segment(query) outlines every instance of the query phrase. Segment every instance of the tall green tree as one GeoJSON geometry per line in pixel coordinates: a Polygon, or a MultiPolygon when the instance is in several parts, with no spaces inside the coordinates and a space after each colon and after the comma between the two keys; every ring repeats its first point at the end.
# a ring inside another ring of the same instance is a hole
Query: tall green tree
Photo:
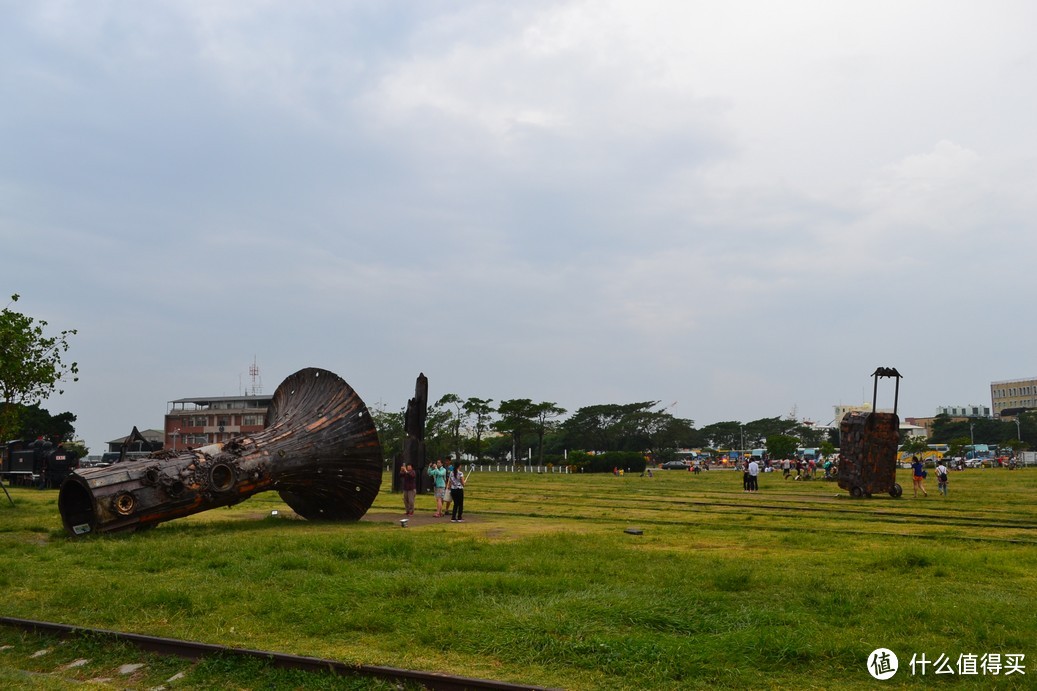
{"type": "Polygon", "coordinates": [[[436,402],[435,407],[445,411],[448,417],[445,423],[454,457],[459,460],[462,454],[462,436],[461,431],[468,415],[465,405],[465,401],[455,393],[447,393],[436,402]]]}
{"type": "Polygon", "coordinates": [[[534,405],[530,399],[510,399],[502,401],[498,407],[497,412],[500,418],[492,424],[493,428],[502,433],[510,435],[512,446],[512,458],[513,464],[517,464],[517,460],[523,436],[533,430],[533,421],[535,416],[534,405]]]}
{"type": "Polygon", "coordinates": [[[694,429],[694,422],[688,419],[678,418],[664,412],[656,412],[648,432],[648,436],[650,443],[648,450],[655,455],[664,450],[676,450],[682,448],[690,448],[702,445],[701,436],[698,431],[694,429]]]}
{"type": "Polygon", "coordinates": [[[454,453],[455,445],[454,422],[454,416],[449,403],[442,405],[438,403],[428,407],[425,425],[425,441],[428,458],[433,459],[442,458],[447,455],[454,453]]]}
{"type": "Polygon", "coordinates": [[[45,336],[46,321],[27,316],[11,309],[11,305],[19,300],[19,294],[13,294],[10,302],[0,313],[0,401],[0,441],[6,440],[10,431],[17,423],[18,412],[17,405],[33,405],[45,399],[56,390],[63,393],[58,384],[69,380],[78,382],[78,364],[73,362],[66,364],[63,359],[69,348],[68,338],[78,332],[74,329],[63,330],[56,336],[45,336]]]}
{"type": "Polygon", "coordinates": [[[19,406],[17,411],[18,425],[12,432],[12,438],[19,438],[25,440],[31,440],[42,436],[53,441],[72,442],[75,432],[74,423],[77,418],[73,413],[67,412],[51,415],[48,410],[42,408],[38,404],[30,406],[19,406]]]}
{"type": "Polygon", "coordinates": [[[759,448],[764,447],[768,436],[783,434],[789,430],[790,426],[789,420],[777,417],[764,418],[744,423],[742,431],[744,438],[745,449],[759,448]]]}
{"type": "Polygon", "coordinates": [[[649,448],[651,444],[649,436],[653,419],[651,409],[658,405],[658,400],[625,404],[603,404],[588,406],[579,409],[562,424],[570,448],[607,452],[620,450],[643,451],[649,448]]]}
{"type": "Polygon", "coordinates": [[[795,455],[799,442],[797,438],[789,435],[779,434],[770,436],[766,440],[766,445],[768,457],[775,460],[780,459],[791,458],[795,455]]]}
{"type": "Polygon", "coordinates": [[[464,403],[464,409],[472,423],[472,428],[474,432],[474,455],[478,464],[482,462],[482,440],[483,434],[488,428],[490,424],[490,417],[496,411],[490,404],[493,399],[483,399],[476,397],[469,397],[464,403]]]}
{"type": "Polygon", "coordinates": [[[389,412],[382,409],[370,409],[369,411],[376,428],[385,459],[390,460],[395,459],[397,455],[402,454],[404,440],[406,436],[405,425],[405,412],[401,410],[397,412],[389,412]]]}
{"type": "Polygon", "coordinates": [[[732,449],[741,447],[741,441],[743,424],[737,421],[722,421],[705,426],[699,431],[702,437],[711,448],[718,449],[732,449]]]}
{"type": "Polygon", "coordinates": [[[531,406],[533,431],[537,434],[538,448],[538,465],[544,465],[544,438],[547,433],[554,430],[557,426],[556,419],[567,412],[564,408],[558,407],[554,402],[541,402],[531,406]]]}

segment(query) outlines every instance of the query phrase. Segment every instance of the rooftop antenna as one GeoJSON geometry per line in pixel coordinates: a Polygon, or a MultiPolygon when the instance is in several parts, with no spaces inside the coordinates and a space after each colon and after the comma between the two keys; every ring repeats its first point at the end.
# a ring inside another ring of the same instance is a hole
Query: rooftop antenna
{"type": "Polygon", "coordinates": [[[262,393],[262,384],[259,369],[256,360],[256,356],[254,355],[253,363],[249,366],[249,373],[251,381],[250,395],[257,396],[262,393]]]}

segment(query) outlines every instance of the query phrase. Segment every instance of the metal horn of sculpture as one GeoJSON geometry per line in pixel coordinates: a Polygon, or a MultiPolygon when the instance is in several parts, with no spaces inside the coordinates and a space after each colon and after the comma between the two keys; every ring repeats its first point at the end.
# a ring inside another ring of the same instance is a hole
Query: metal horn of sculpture
{"type": "Polygon", "coordinates": [[[178,454],[167,451],[101,468],[81,469],[69,476],[60,488],[58,503],[65,529],[71,534],[104,533],[135,530],[221,506],[233,505],[259,492],[275,489],[295,512],[307,519],[358,520],[369,509],[380,489],[382,474],[382,452],[375,425],[365,404],[345,381],[329,371],[308,367],[286,378],[273,394],[263,431],[178,454]]]}

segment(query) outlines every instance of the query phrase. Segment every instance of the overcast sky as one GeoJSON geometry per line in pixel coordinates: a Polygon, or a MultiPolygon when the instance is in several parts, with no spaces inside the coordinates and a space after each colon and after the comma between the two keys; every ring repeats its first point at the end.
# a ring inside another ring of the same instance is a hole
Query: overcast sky
{"type": "MultiPolygon", "coordinates": [[[[23,296],[14,308],[60,328],[77,328],[68,359],[78,360],[82,379],[43,404],[53,413],[70,410],[93,454],[136,426],[160,429],[168,400],[199,395],[236,395],[250,387],[248,367],[256,358],[265,394],[298,368],[321,366],[347,379],[369,405],[401,410],[424,371],[433,401],[443,394],[554,402],[572,412],[585,405],[653,400],[699,425],[790,414],[828,424],[835,405],[870,401],[875,366],[901,370],[900,416],[930,416],[938,405],[989,404],[990,381],[1036,376],[1037,156],[1037,5],[1024,1],[497,2],[0,1],[0,289],[23,296]]],[[[892,383],[883,381],[879,405],[892,402],[892,383]]]]}

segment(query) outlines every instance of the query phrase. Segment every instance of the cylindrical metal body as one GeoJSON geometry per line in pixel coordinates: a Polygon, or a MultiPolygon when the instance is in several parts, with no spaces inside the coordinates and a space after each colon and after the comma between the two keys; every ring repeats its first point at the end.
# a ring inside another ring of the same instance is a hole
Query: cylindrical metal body
{"type": "Polygon", "coordinates": [[[217,507],[233,505],[261,491],[276,490],[291,508],[306,519],[357,520],[369,509],[380,489],[382,473],[382,452],[374,423],[364,402],[344,380],[327,370],[308,368],[289,376],[276,390],[267,413],[267,427],[260,432],[235,438],[221,445],[214,445],[180,453],[166,451],[106,467],[77,470],[62,484],[58,503],[65,529],[74,535],[134,530],[217,507]]]}

